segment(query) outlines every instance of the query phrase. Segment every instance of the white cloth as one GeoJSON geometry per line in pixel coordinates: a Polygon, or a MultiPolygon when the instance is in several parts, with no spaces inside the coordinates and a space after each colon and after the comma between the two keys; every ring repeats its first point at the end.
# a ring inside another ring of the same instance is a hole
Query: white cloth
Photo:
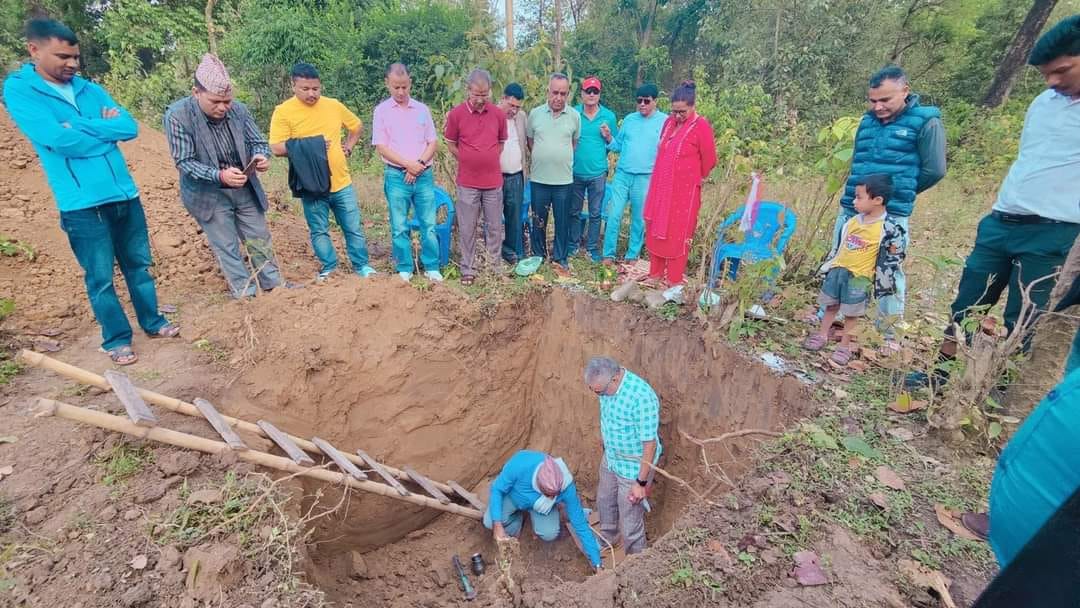
{"type": "Polygon", "coordinates": [[[507,119],[507,128],[508,138],[504,144],[500,159],[501,171],[505,174],[512,174],[517,173],[523,170],[523,161],[517,129],[513,119],[507,119]]]}
{"type": "MultiPolygon", "coordinates": [[[[541,467],[539,465],[534,472],[532,478],[532,486],[540,495],[538,499],[533,503],[532,509],[543,515],[547,515],[555,505],[557,497],[554,498],[545,496],[540,490],[537,483],[537,476],[541,467]]],[[[567,466],[561,457],[553,459],[562,471],[563,475],[563,483],[560,492],[566,490],[573,481],[573,477],[567,466]]]]}
{"type": "Polygon", "coordinates": [[[1080,223],[1080,99],[1073,99],[1048,89],[1035,98],[1027,111],[1021,137],[1018,155],[1000,188],[994,210],[1007,213],[1034,215],[1065,222],[1080,223]]]}
{"type": "Polygon", "coordinates": [[[760,175],[756,172],[752,172],[752,184],[747,196],[739,227],[740,231],[744,233],[750,232],[756,219],[757,213],[761,198],[760,175]]]}

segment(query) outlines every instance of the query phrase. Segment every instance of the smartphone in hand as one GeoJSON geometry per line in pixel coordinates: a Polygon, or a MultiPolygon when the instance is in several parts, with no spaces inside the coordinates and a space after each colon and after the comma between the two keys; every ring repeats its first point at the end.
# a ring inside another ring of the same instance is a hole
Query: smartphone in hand
{"type": "Polygon", "coordinates": [[[251,177],[255,175],[256,171],[256,163],[258,159],[253,157],[247,164],[242,171],[246,176],[251,177]]]}

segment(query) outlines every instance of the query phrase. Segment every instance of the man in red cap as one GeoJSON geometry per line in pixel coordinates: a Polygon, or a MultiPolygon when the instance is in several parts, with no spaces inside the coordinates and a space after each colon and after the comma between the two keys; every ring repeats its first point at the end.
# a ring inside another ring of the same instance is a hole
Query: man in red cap
{"type": "Polygon", "coordinates": [[[599,244],[602,210],[608,171],[608,143],[612,140],[617,129],[617,118],[613,112],[600,104],[602,82],[595,76],[588,76],[583,80],[580,92],[581,102],[575,108],[581,116],[581,129],[579,143],[574,155],[569,252],[570,257],[577,252],[582,238],[584,226],[581,217],[584,201],[588,199],[588,225],[586,247],[594,262],[601,259],[599,244]]]}

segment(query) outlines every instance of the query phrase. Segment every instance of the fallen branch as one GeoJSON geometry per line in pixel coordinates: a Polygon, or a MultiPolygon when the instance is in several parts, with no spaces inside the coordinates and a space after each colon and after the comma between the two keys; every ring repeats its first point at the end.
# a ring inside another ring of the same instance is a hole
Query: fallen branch
{"type": "Polygon", "coordinates": [[[713,443],[718,443],[730,439],[751,435],[762,435],[775,438],[783,436],[783,433],[761,429],[744,429],[736,431],[729,432],[716,437],[704,439],[698,439],[680,430],[680,434],[687,440],[700,446],[713,443]]]}

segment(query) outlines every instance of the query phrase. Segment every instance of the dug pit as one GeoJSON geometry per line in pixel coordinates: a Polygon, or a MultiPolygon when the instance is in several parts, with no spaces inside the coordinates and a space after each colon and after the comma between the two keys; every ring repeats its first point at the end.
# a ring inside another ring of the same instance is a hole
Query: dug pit
{"type": "MultiPolygon", "coordinates": [[[[215,335],[247,369],[218,394],[234,416],[250,420],[264,418],[298,436],[322,436],[343,449],[363,449],[380,461],[399,467],[408,465],[436,480],[455,480],[486,498],[487,484],[514,451],[527,447],[563,457],[570,466],[585,504],[592,505],[601,453],[596,399],[583,383],[583,367],[590,356],[609,355],[650,382],[661,399],[662,468],[703,492],[716,489],[716,479],[703,473],[701,448],[683,435],[704,438],[743,428],[777,429],[807,413],[808,401],[798,380],[773,376],[767,368],[720,344],[708,344],[699,324],[687,321],[668,322],[640,309],[558,289],[527,294],[500,305],[480,305],[442,287],[424,291],[384,278],[376,289],[358,287],[354,282],[327,286],[233,310],[201,327],[202,335],[215,335]]],[[[496,554],[488,532],[478,522],[374,495],[359,493],[336,515],[316,521],[307,550],[309,577],[334,600],[356,606],[449,605],[461,599],[449,567],[451,555],[496,554]],[[429,601],[414,605],[418,593],[429,597],[429,601]]],[[[522,550],[529,575],[537,581],[578,580],[586,575],[585,563],[567,538],[548,545],[525,537],[522,550]]],[[[647,532],[654,539],[668,530],[692,496],[676,482],[662,478],[655,494],[647,532]]],[[[735,476],[749,444],[738,439],[709,450],[709,460],[735,476]]],[[[305,504],[315,499],[316,485],[305,486],[305,504]]]]}

